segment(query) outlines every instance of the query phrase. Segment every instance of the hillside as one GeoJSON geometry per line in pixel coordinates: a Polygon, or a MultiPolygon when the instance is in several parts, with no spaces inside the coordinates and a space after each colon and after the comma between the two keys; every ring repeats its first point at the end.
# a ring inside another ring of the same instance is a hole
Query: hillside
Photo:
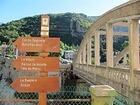
{"type": "MultiPolygon", "coordinates": [[[[53,37],[60,37],[62,42],[61,43],[61,56],[63,56],[64,52],[64,50],[73,50],[73,47],[70,46],[79,46],[84,34],[88,29],[93,22],[99,18],[99,16],[87,16],[83,14],[71,13],[62,13],[60,14],[48,14],[50,17],[50,36],[53,37]]],[[[38,16],[28,17],[26,17],[19,20],[9,22],[9,23],[0,25],[0,44],[4,41],[6,42],[13,41],[19,36],[23,35],[40,36],[40,15],[36,15],[38,16]]],[[[113,44],[115,53],[116,52],[121,51],[124,47],[123,48],[123,43],[129,39],[126,37],[119,36],[115,36],[114,38],[114,42],[113,44]]],[[[105,37],[101,37],[101,60],[103,63],[106,59],[105,48],[106,50],[106,39],[105,37]]],[[[125,27],[119,27],[117,28],[113,28],[114,31],[121,31],[126,32],[129,30],[125,27]]],[[[10,49],[9,51],[9,55],[11,55],[12,51],[10,49]]]]}
{"type": "MultiPolygon", "coordinates": [[[[53,37],[60,37],[62,42],[69,45],[75,45],[75,46],[79,45],[83,36],[83,35],[87,30],[90,26],[91,24],[97,17],[93,18],[95,17],[90,18],[87,16],[83,14],[71,13],[62,13],[60,14],[48,14],[50,17],[50,36],[53,37]]],[[[36,15],[38,16],[28,17],[26,17],[19,20],[8,22],[10,23],[2,24],[0,26],[0,41],[5,41],[7,42],[9,40],[15,40],[18,36],[23,35],[39,36],[40,34],[40,15],[36,15]]]]}
{"type": "Polygon", "coordinates": [[[88,19],[92,21],[90,22],[94,22],[101,16],[88,16],[88,19]]]}

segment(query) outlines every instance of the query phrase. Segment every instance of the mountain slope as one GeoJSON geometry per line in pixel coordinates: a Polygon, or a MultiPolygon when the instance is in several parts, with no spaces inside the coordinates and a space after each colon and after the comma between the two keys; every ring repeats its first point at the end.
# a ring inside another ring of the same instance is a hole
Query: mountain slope
{"type": "MultiPolygon", "coordinates": [[[[62,42],[63,41],[65,44],[72,45],[79,45],[82,39],[83,35],[87,30],[90,26],[94,19],[91,19],[87,16],[83,14],[71,13],[62,13],[60,14],[48,14],[50,17],[50,36],[53,37],[60,37],[62,42]]],[[[38,16],[28,17],[26,17],[19,20],[8,22],[10,23],[5,24],[1,24],[0,27],[0,39],[1,41],[8,40],[14,40],[19,36],[23,35],[40,36],[40,15],[36,15],[38,16]]]]}

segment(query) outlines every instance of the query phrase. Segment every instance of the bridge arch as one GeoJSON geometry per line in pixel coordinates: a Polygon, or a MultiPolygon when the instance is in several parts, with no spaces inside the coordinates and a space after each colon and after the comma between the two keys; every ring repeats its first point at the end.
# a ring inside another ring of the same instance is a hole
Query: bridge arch
{"type": "Polygon", "coordinates": [[[140,44],[139,37],[139,22],[138,22],[140,18],[140,0],[130,0],[130,1],[119,6],[107,12],[100,17],[97,21],[92,24],[90,28],[86,33],[82,41],[76,58],[74,64],[74,73],[85,78],[85,80],[89,81],[96,84],[107,84],[115,88],[120,94],[123,90],[127,91],[122,93],[122,94],[135,100],[140,100],[140,81],[139,83],[140,75],[140,70],[139,72],[140,67],[140,63],[139,58],[140,60],[139,51],[139,42],[140,44]],[[124,50],[117,59],[114,58],[113,49],[113,35],[119,35],[128,36],[129,40],[129,47],[124,50]],[[100,35],[103,35],[101,34],[106,35],[106,54],[107,58],[106,63],[103,64],[105,65],[101,65],[100,58],[100,35]],[[127,53],[129,53],[130,59],[130,66],[126,68],[120,67],[119,68],[115,66],[115,63],[119,61],[117,60],[121,58],[127,53]],[[112,27],[117,27],[121,25],[128,28],[128,32],[115,32],[112,27]],[[94,46],[94,50],[95,56],[94,54],[95,60],[94,65],[92,65],[92,52],[93,50],[91,46],[92,46],[92,42],[93,38],[91,37],[94,37],[94,42],[95,40],[94,46]]]}

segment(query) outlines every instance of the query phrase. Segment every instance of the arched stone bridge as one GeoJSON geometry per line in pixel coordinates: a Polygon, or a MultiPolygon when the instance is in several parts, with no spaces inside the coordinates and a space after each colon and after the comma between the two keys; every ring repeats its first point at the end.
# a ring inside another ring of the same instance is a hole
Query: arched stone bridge
{"type": "Polygon", "coordinates": [[[140,64],[139,47],[140,39],[139,35],[139,31],[140,7],[140,0],[130,0],[130,1],[119,6],[107,12],[100,17],[97,21],[92,24],[90,28],[86,33],[82,41],[76,58],[74,62],[74,73],[80,77],[93,84],[106,84],[111,86],[119,92],[119,93],[136,101],[140,101],[140,64]],[[113,35],[116,36],[114,35],[128,36],[129,42],[129,46],[123,50],[118,55],[114,56],[113,47],[113,35]],[[102,35],[106,35],[106,61],[103,65],[100,61],[100,36],[102,35]],[[127,54],[129,54],[130,64],[126,67],[118,65],[119,60],[125,56],[127,54]],[[126,27],[128,28],[128,32],[118,32],[113,30],[114,27],[126,27]],[[91,63],[92,59],[92,53],[94,49],[94,56],[94,64],[91,63]],[[94,48],[93,50],[92,43],[94,39],[94,48]]]}

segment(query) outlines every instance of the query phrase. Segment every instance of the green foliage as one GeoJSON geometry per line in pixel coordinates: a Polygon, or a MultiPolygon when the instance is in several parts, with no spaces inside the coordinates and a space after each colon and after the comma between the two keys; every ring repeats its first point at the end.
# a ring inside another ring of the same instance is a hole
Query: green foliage
{"type": "Polygon", "coordinates": [[[71,46],[66,45],[68,44],[64,44],[61,40],[60,45],[60,55],[63,56],[64,54],[65,49],[66,50],[70,50],[75,51],[75,49],[71,46]]]}
{"type": "Polygon", "coordinates": [[[12,78],[8,77],[4,80],[8,83],[11,84],[13,82],[12,78]]]}
{"type": "Polygon", "coordinates": [[[37,52],[27,52],[26,55],[29,56],[39,56],[39,53],[37,52]]]}
{"type": "MultiPolygon", "coordinates": [[[[82,37],[85,32],[90,26],[93,20],[90,20],[87,16],[83,14],[71,13],[61,13],[59,14],[48,14],[50,17],[50,37],[60,37],[63,42],[68,45],[79,45],[81,41],[82,37]],[[86,30],[83,32],[77,32],[76,24],[78,23],[81,28],[81,29],[86,30]]],[[[7,43],[10,40],[14,40],[19,36],[23,35],[40,36],[40,24],[41,24],[40,20],[40,15],[38,15],[36,16],[23,18],[19,20],[8,22],[10,23],[2,24],[0,26],[0,41],[2,41],[2,42],[6,40],[7,43]],[[4,38],[5,37],[7,38],[4,38]]]]}
{"type": "Polygon", "coordinates": [[[95,22],[100,16],[88,16],[88,18],[91,22],[95,22]]]}
{"type": "Polygon", "coordinates": [[[91,64],[95,64],[95,59],[93,58],[92,57],[91,64]]]}
{"type": "Polygon", "coordinates": [[[127,46],[129,45],[128,41],[126,41],[122,44],[123,48],[129,47],[127,46]]]}
{"type": "Polygon", "coordinates": [[[10,58],[13,58],[14,56],[14,54],[12,42],[11,40],[8,44],[7,52],[7,56],[10,58]]]}
{"type": "MultiPolygon", "coordinates": [[[[64,50],[74,50],[72,46],[79,46],[83,37],[84,34],[90,26],[93,21],[94,21],[93,16],[92,19],[91,19],[85,15],[80,13],[62,13],[58,14],[48,14],[50,17],[50,27],[49,36],[52,37],[60,37],[61,41],[61,53],[53,53],[49,55],[52,56],[52,55],[59,56],[63,56],[64,54],[64,50]],[[80,27],[80,29],[78,28],[76,27],[80,27]]],[[[26,36],[30,35],[34,37],[35,36],[40,36],[40,26],[41,22],[40,15],[38,15],[36,16],[23,18],[19,20],[12,21],[5,24],[1,24],[0,27],[0,41],[3,42],[7,42],[7,44],[8,44],[15,41],[17,38],[18,37],[23,35],[26,36]]],[[[11,57],[13,56],[13,52],[11,44],[9,45],[8,56],[11,57]]],[[[31,55],[36,55],[36,52],[35,54],[31,53],[28,54],[31,55]]]]}

